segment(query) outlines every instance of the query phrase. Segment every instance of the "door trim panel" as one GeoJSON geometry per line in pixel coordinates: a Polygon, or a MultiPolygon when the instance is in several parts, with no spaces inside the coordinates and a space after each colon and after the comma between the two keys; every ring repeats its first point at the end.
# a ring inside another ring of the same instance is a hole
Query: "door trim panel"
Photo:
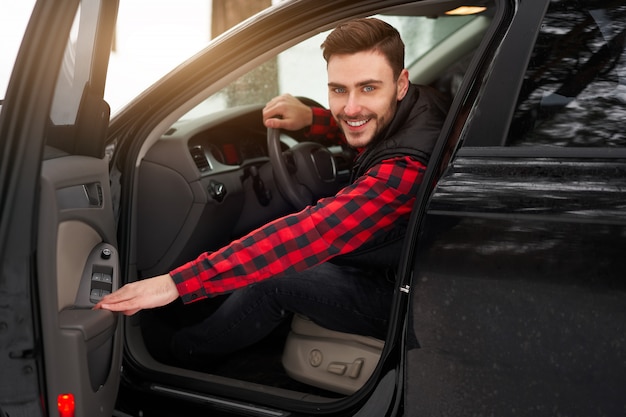
{"type": "Polygon", "coordinates": [[[85,263],[90,254],[95,246],[101,243],[102,239],[98,232],[84,223],[79,221],[66,221],[59,224],[57,242],[57,247],[64,250],[57,250],[57,273],[58,311],[71,307],[76,303],[79,288],[85,267],[85,263]]]}
{"type": "Polygon", "coordinates": [[[108,416],[112,414],[120,379],[121,357],[121,320],[117,320],[117,315],[109,311],[91,309],[95,304],[91,289],[112,291],[119,286],[119,260],[116,248],[116,230],[110,194],[108,164],[106,160],[91,157],[70,155],[47,160],[42,163],[40,203],[37,248],[37,275],[40,304],[46,380],[48,388],[48,410],[55,410],[58,394],[73,393],[76,403],[76,416],[108,416]]]}

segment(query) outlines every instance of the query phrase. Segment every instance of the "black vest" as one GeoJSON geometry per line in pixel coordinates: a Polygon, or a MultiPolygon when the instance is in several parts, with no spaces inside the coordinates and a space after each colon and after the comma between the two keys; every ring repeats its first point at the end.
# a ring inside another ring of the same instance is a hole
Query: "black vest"
{"type": "MultiPolygon", "coordinates": [[[[351,183],[361,176],[369,169],[387,159],[404,156],[410,156],[426,165],[429,159],[440,132],[441,127],[446,116],[448,105],[444,97],[437,91],[429,87],[411,84],[406,95],[399,103],[395,114],[391,122],[383,131],[379,133],[361,154],[356,159],[351,172],[351,183]]],[[[409,218],[395,224],[393,229],[384,235],[367,243],[353,252],[335,257],[331,262],[338,264],[346,264],[361,268],[383,270],[396,269],[399,262],[401,250],[409,218]]]]}

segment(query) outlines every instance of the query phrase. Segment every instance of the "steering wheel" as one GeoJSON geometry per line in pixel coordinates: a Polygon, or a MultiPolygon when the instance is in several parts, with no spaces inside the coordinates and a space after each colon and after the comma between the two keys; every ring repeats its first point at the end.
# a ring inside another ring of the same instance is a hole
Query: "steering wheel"
{"type": "Polygon", "coordinates": [[[332,154],[327,148],[320,144],[312,142],[301,142],[283,153],[282,149],[279,129],[267,128],[268,151],[273,170],[275,180],[282,195],[296,210],[300,210],[307,206],[315,203],[319,198],[332,195],[338,191],[339,187],[336,164],[332,154]]]}

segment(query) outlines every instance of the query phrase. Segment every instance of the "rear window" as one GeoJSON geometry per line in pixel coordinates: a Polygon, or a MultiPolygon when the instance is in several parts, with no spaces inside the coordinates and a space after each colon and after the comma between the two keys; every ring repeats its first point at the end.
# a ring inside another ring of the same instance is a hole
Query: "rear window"
{"type": "Polygon", "coordinates": [[[509,146],[551,145],[565,147],[626,147],[626,6],[618,2],[606,3],[592,2],[552,1],[546,15],[525,75],[507,142],[509,146]]]}

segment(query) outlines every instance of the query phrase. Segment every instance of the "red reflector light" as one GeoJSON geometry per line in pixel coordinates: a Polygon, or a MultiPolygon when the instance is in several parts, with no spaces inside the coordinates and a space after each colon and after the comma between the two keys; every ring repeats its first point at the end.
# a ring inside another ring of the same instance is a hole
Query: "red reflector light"
{"type": "Polygon", "coordinates": [[[58,405],[59,417],[75,417],[75,402],[73,394],[69,393],[70,394],[59,394],[57,401],[58,405]]]}

